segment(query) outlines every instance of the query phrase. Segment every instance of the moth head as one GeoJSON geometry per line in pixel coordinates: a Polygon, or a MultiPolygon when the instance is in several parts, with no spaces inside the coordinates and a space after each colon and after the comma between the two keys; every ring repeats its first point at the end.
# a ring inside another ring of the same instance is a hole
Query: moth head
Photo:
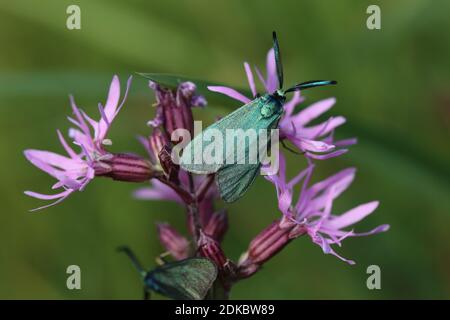
{"type": "Polygon", "coordinates": [[[276,90],[272,95],[273,97],[282,103],[284,103],[286,100],[286,96],[284,91],[280,89],[276,90]]]}

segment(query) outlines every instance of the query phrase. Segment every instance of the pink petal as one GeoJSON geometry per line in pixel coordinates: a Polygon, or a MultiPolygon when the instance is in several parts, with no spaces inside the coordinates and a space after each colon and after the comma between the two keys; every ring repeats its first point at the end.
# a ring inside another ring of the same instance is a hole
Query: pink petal
{"type": "Polygon", "coordinates": [[[307,211],[307,212],[301,216],[303,217],[319,211],[323,209],[326,205],[329,194],[331,189],[333,189],[331,201],[340,196],[348,187],[352,182],[354,178],[355,170],[353,169],[346,169],[320,182],[316,183],[309,188],[308,192],[309,196],[308,201],[307,208],[303,209],[307,211]]]}
{"type": "MultiPolygon", "coordinates": [[[[307,169],[307,172],[301,188],[300,195],[298,200],[295,206],[295,212],[300,213],[302,213],[307,205],[308,205],[308,200],[307,200],[310,196],[307,187],[310,181],[313,172],[315,167],[314,165],[309,165],[307,169]]],[[[303,214],[299,214],[297,218],[304,218],[303,214]]]]}
{"type": "Polygon", "coordinates": [[[82,127],[80,123],[71,117],[68,116],[67,119],[79,129],[76,130],[82,130],[82,127]]]}
{"type": "Polygon", "coordinates": [[[353,180],[356,172],[356,168],[348,168],[343,170],[342,170],[335,174],[327,178],[326,179],[316,183],[311,186],[310,189],[312,193],[316,194],[325,190],[333,185],[340,183],[343,181],[348,182],[347,187],[353,180]]]}
{"type": "Polygon", "coordinates": [[[89,127],[88,127],[86,122],[79,109],[76,105],[74,99],[72,95],[69,96],[69,97],[72,109],[77,119],[78,125],[85,135],[89,135],[90,137],[90,132],[89,127]]]}
{"type": "Polygon", "coordinates": [[[66,190],[60,193],[51,195],[47,195],[31,191],[25,191],[24,194],[28,195],[28,196],[43,200],[51,200],[58,199],[65,196],[70,190],[66,190]]]}
{"type": "Polygon", "coordinates": [[[29,161],[42,170],[46,171],[47,173],[52,174],[46,170],[48,165],[65,170],[72,170],[80,168],[80,162],[74,160],[60,155],[52,152],[39,150],[28,149],[24,151],[25,156],[29,161]]]}
{"type": "Polygon", "coordinates": [[[32,212],[44,209],[57,204],[61,202],[69,196],[73,191],[71,190],[67,190],[63,192],[55,195],[45,195],[30,191],[26,191],[25,194],[35,198],[49,200],[54,199],[58,199],[58,200],[50,204],[43,206],[30,210],[32,212]]]}
{"type": "Polygon", "coordinates": [[[123,106],[127,98],[130,87],[131,86],[132,76],[128,77],[125,93],[120,105],[118,105],[120,96],[120,84],[118,76],[114,75],[109,91],[107,101],[103,109],[99,103],[99,109],[101,116],[98,127],[96,138],[97,140],[101,141],[105,139],[110,126],[113,121],[123,106]]]}
{"type": "Polygon", "coordinates": [[[104,110],[105,116],[106,114],[107,119],[111,119],[115,115],[119,100],[120,96],[120,84],[119,79],[117,75],[114,75],[110,86],[108,95],[104,110]]]}
{"type": "Polygon", "coordinates": [[[310,166],[300,172],[299,174],[289,181],[288,186],[288,188],[292,188],[300,182],[306,175],[309,171],[311,166],[313,167],[315,165],[310,165],[310,166]]]}
{"type": "Polygon", "coordinates": [[[357,138],[350,138],[348,139],[338,140],[333,143],[336,147],[340,147],[352,145],[357,144],[357,138]]]}
{"type": "Polygon", "coordinates": [[[319,155],[308,152],[305,153],[305,156],[312,159],[321,160],[325,160],[339,156],[349,151],[346,149],[341,149],[327,154],[323,154],[319,155]]]}
{"type": "Polygon", "coordinates": [[[143,146],[148,154],[152,163],[156,163],[157,161],[157,157],[153,152],[150,145],[149,139],[146,137],[139,135],[137,137],[139,141],[143,146]]]}
{"type": "Polygon", "coordinates": [[[339,255],[333,250],[328,242],[328,240],[318,234],[312,234],[308,233],[315,244],[319,245],[322,249],[325,254],[330,254],[335,256],[341,260],[351,265],[353,265],[356,263],[352,260],[346,259],[339,255]]]}
{"type": "Polygon", "coordinates": [[[280,210],[284,215],[288,215],[289,213],[289,209],[291,205],[292,201],[292,190],[286,189],[285,190],[281,190],[280,194],[278,196],[278,205],[280,210]]]}
{"type": "Polygon", "coordinates": [[[92,141],[90,136],[86,136],[83,132],[79,130],[74,128],[70,128],[68,133],[69,137],[73,139],[75,144],[79,145],[83,149],[87,150],[89,153],[94,151],[95,149],[93,141],[92,141]]]}
{"type": "Polygon", "coordinates": [[[347,237],[354,237],[367,236],[379,233],[388,231],[390,229],[390,225],[386,224],[383,224],[367,232],[357,233],[353,232],[353,230],[351,231],[345,231],[333,229],[325,228],[327,227],[322,227],[320,231],[321,232],[328,234],[333,237],[341,237],[337,240],[341,240],[347,237]]]}
{"type": "Polygon", "coordinates": [[[304,126],[312,120],[316,118],[331,108],[335,104],[336,100],[335,98],[327,98],[329,99],[322,100],[313,104],[299,112],[299,113],[292,117],[294,122],[295,122],[296,126],[304,126]]]}
{"type": "Polygon", "coordinates": [[[255,97],[257,93],[255,84],[253,74],[249,65],[246,61],[244,64],[244,69],[245,67],[246,74],[251,91],[252,92],[252,96],[255,97]]]}
{"type": "Polygon", "coordinates": [[[215,92],[221,93],[241,102],[246,103],[250,102],[251,100],[242,94],[235,90],[234,89],[222,86],[207,86],[208,90],[215,92]]]}
{"type": "Polygon", "coordinates": [[[73,159],[79,159],[79,156],[75,152],[67,143],[64,137],[60,131],[61,130],[57,130],[58,137],[65,150],[70,156],[73,159]]]}
{"type": "Polygon", "coordinates": [[[324,203],[324,208],[323,212],[322,221],[323,222],[330,216],[334,199],[336,198],[336,194],[335,189],[333,186],[332,188],[330,188],[326,195],[324,203]]]}
{"type": "Polygon", "coordinates": [[[279,153],[279,171],[278,176],[280,176],[280,177],[283,182],[283,185],[286,181],[286,159],[283,153],[279,153]]]}
{"type": "Polygon", "coordinates": [[[278,80],[276,68],[276,64],[274,50],[272,47],[268,52],[266,60],[266,69],[267,73],[266,84],[266,89],[268,93],[272,93],[276,91],[278,89],[279,83],[278,85],[278,80]]]}
{"type": "Polygon", "coordinates": [[[95,136],[97,136],[98,126],[98,122],[94,120],[90,117],[83,111],[81,109],[81,112],[86,121],[88,122],[95,131],[95,136]]]}
{"type": "Polygon", "coordinates": [[[98,105],[98,109],[101,116],[100,123],[103,121],[106,126],[105,126],[106,128],[110,126],[110,121],[108,120],[108,116],[106,115],[105,110],[101,104],[100,102],[98,105]]]}
{"type": "MultiPolygon", "coordinates": [[[[303,102],[304,98],[301,96],[300,91],[295,91],[291,100],[284,105],[285,114],[283,119],[289,119],[289,118],[292,114],[296,106],[302,102],[303,102]]],[[[283,121],[284,120],[280,121],[283,122],[283,121]]]]}
{"type": "Polygon", "coordinates": [[[371,235],[375,234],[388,231],[390,229],[390,225],[386,224],[384,224],[375,228],[370,231],[361,233],[353,233],[352,237],[365,236],[371,235]]]}
{"type": "Polygon", "coordinates": [[[132,80],[132,76],[130,76],[127,81],[126,88],[123,99],[122,100],[113,117],[109,119],[110,124],[114,119],[117,114],[119,113],[125,102],[127,98],[131,84],[132,80]]]}
{"type": "Polygon", "coordinates": [[[163,200],[174,201],[180,204],[184,204],[182,200],[175,191],[174,191],[169,187],[162,183],[156,180],[152,180],[152,187],[148,187],[137,189],[133,194],[134,197],[141,200],[163,200]]]}
{"type": "Polygon", "coordinates": [[[378,207],[379,203],[378,201],[374,201],[364,204],[360,205],[335,218],[324,223],[324,227],[331,229],[341,229],[356,223],[360,221],[370,214],[378,207]]]}
{"type": "Polygon", "coordinates": [[[336,117],[332,118],[320,124],[314,126],[306,127],[302,128],[300,133],[303,136],[310,139],[314,139],[318,137],[323,136],[331,132],[336,128],[346,122],[345,118],[341,116],[336,117]]]}
{"type": "Polygon", "coordinates": [[[298,139],[292,139],[294,144],[302,150],[310,151],[315,152],[326,152],[334,149],[335,147],[322,141],[306,139],[305,138],[302,138],[298,139]]]}
{"type": "Polygon", "coordinates": [[[267,86],[266,80],[264,78],[260,70],[255,66],[255,70],[258,77],[260,81],[263,85],[266,91],[267,92],[269,93],[267,86]]]}

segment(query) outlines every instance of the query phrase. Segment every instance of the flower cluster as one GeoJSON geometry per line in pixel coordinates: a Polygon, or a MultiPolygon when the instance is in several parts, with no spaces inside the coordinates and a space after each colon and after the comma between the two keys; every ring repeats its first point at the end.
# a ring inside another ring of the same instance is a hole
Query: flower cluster
{"type": "Polygon", "coordinates": [[[45,200],[57,200],[52,203],[33,210],[39,210],[56,204],[62,201],[75,191],[83,191],[87,184],[97,176],[107,176],[117,180],[141,182],[146,181],[153,176],[152,168],[147,160],[132,154],[115,154],[107,151],[106,147],[112,144],[111,140],[106,137],[112,123],[124,104],[131,82],[131,76],[128,80],[127,86],[123,100],[119,104],[120,96],[120,83],[118,77],[114,75],[105,105],[99,104],[100,121],[95,121],[76,105],[74,98],[70,95],[70,102],[74,117],[67,118],[75,127],[69,129],[69,136],[74,144],[79,150],[75,151],[58,129],[57,132],[60,142],[67,153],[68,157],[48,151],[29,149],[24,152],[27,159],[34,165],[58,180],[51,189],[63,189],[59,193],[48,195],[30,191],[24,192],[29,196],[45,200]]]}
{"type": "MultiPolygon", "coordinates": [[[[346,231],[341,229],[351,226],[373,212],[378,207],[378,202],[374,201],[361,205],[337,216],[332,213],[333,200],[349,187],[355,175],[355,169],[351,168],[342,171],[322,181],[309,186],[315,165],[312,160],[324,160],[342,155],[349,150],[344,148],[356,143],[356,138],[337,140],[333,138],[335,129],[347,121],[343,116],[331,117],[319,124],[310,125],[311,122],[330,109],[337,101],[333,98],[326,99],[312,104],[295,114],[295,107],[305,101],[300,91],[296,91],[291,99],[284,106],[284,114],[279,124],[280,139],[287,139],[293,144],[304,154],[308,161],[308,166],[290,181],[286,180],[286,159],[280,151],[280,165],[278,174],[265,176],[276,188],[279,208],[283,217],[273,223],[254,238],[248,249],[242,256],[239,262],[239,268],[240,276],[247,277],[257,271],[261,265],[279,251],[293,239],[305,234],[309,236],[313,242],[321,247],[324,253],[333,255],[353,265],[354,261],[343,258],[334,251],[331,245],[335,244],[341,246],[341,241],[348,237],[364,236],[389,230],[389,225],[382,225],[368,232],[362,233],[356,233],[352,230],[346,231]],[[303,180],[301,191],[296,204],[293,203],[294,187],[303,180]]],[[[267,74],[265,78],[259,69],[255,67],[257,76],[261,82],[266,93],[274,93],[278,87],[274,49],[268,51],[266,64],[267,74]]],[[[220,86],[209,86],[210,91],[221,93],[247,104],[251,99],[231,88],[220,86]]],[[[244,66],[250,88],[253,96],[257,95],[256,86],[253,73],[249,64],[245,61],[244,66]]]]}
{"type": "MultiPolygon", "coordinates": [[[[195,84],[191,82],[180,83],[176,89],[165,88],[155,82],[149,81],[149,88],[154,91],[156,99],[156,117],[147,123],[151,130],[150,135],[138,137],[147,152],[147,157],[124,153],[112,153],[107,149],[112,143],[107,134],[113,121],[124,104],[131,82],[129,77],[124,97],[120,102],[120,85],[118,77],[114,75],[105,105],[98,105],[101,120],[95,121],[76,105],[74,99],[70,97],[73,115],[69,120],[75,127],[68,131],[76,152],[58,130],[58,137],[68,156],[63,156],[49,151],[25,150],[25,156],[35,166],[58,180],[51,189],[61,189],[59,193],[49,195],[26,191],[27,195],[40,199],[56,201],[39,209],[61,202],[74,192],[83,190],[90,181],[97,177],[107,177],[117,180],[131,182],[145,182],[150,185],[137,189],[134,193],[135,198],[145,200],[165,200],[175,202],[185,209],[190,240],[168,223],[157,223],[157,229],[160,242],[173,259],[180,260],[197,255],[207,257],[216,264],[225,299],[233,283],[253,275],[267,261],[294,239],[306,235],[327,254],[331,254],[350,264],[355,264],[334,251],[334,245],[340,246],[344,238],[370,235],[388,230],[389,225],[381,225],[368,232],[356,233],[353,229],[345,230],[372,213],[378,206],[377,200],[362,204],[341,214],[335,214],[332,203],[349,187],[355,176],[355,168],[345,169],[321,181],[312,183],[312,176],[316,165],[315,160],[324,160],[339,156],[348,151],[347,147],[356,143],[356,139],[334,140],[334,131],[347,120],[342,116],[332,117],[318,124],[310,124],[331,108],[336,102],[334,98],[322,100],[295,112],[296,107],[305,101],[300,91],[296,91],[290,100],[284,104],[284,114],[279,123],[280,139],[290,141],[307,160],[308,165],[290,180],[286,176],[286,160],[283,154],[279,155],[280,164],[278,174],[264,176],[275,187],[280,215],[276,220],[254,237],[237,263],[228,258],[222,248],[222,243],[228,228],[228,212],[216,209],[215,204],[221,198],[216,186],[214,174],[198,175],[185,171],[171,160],[171,151],[180,141],[171,140],[172,133],[178,129],[187,129],[192,135],[194,126],[192,108],[206,106],[206,98],[197,94],[195,84]],[[298,197],[294,196],[296,186],[300,190],[298,197]]],[[[259,68],[254,68],[265,92],[273,93],[278,87],[274,54],[273,48],[267,54],[267,73],[265,78],[259,68]]],[[[220,86],[209,86],[209,90],[224,94],[243,103],[250,103],[250,98],[231,88],[220,86]]],[[[248,63],[243,63],[252,95],[257,96],[256,85],[252,69],[248,63]]]]}

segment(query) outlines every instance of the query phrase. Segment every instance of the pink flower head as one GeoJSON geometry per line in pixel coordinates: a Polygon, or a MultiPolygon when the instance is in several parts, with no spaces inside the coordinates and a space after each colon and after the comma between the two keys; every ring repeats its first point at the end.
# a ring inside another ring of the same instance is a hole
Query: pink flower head
{"type": "MultiPolygon", "coordinates": [[[[334,129],[346,122],[346,119],[341,116],[330,118],[322,123],[314,125],[307,126],[311,121],[317,118],[332,107],[335,102],[334,98],[326,99],[313,104],[294,115],[294,108],[305,100],[297,90],[291,99],[284,104],[284,115],[280,121],[279,126],[281,139],[285,138],[289,140],[309,158],[322,160],[338,156],[346,152],[346,149],[342,149],[336,150],[337,147],[347,146],[356,143],[356,139],[350,139],[338,141],[334,141],[333,136],[334,129]]],[[[268,51],[266,64],[267,74],[265,78],[259,69],[255,67],[256,73],[263,86],[265,91],[270,94],[274,93],[278,87],[278,82],[275,59],[273,49],[268,51]]],[[[212,91],[221,93],[244,103],[249,103],[251,99],[231,88],[220,86],[209,86],[208,89],[212,91]]],[[[253,97],[257,95],[256,87],[253,73],[249,64],[245,61],[244,66],[249,84],[253,97]]]]}
{"type": "Polygon", "coordinates": [[[356,233],[352,230],[347,231],[342,229],[349,227],[363,219],[374,211],[380,202],[374,201],[362,204],[339,215],[333,214],[333,201],[350,186],[354,178],[355,172],[354,168],[345,169],[326,179],[309,186],[310,179],[314,168],[314,164],[310,164],[306,169],[302,171],[290,181],[286,181],[286,165],[284,156],[280,153],[280,169],[278,175],[266,176],[276,187],[279,204],[279,209],[283,213],[286,223],[295,225],[294,226],[288,237],[295,238],[304,234],[309,235],[312,241],[316,244],[320,246],[325,254],[331,254],[350,264],[354,264],[354,261],[346,259],[337,254],[331,246],[335,244],[341,246],[342,240],[348,237],[365,236],[389,230],[389,225],[385,224],[379,226],[368,232],[360,233],[356,233]],[[299,197],[296,203],[293,202],[293,188],[303,180],[299,197]]]}
{"type": "Polygon", "coordinates": [[[154,128],[162,126],[170,137],[173,131],[181,128],[189,130],[192,134],[193,130],[193,122],[192,107],[205,107],[207,103],[206,99],[202,96],[196,94],[197,87],[194,83],[189,81],[180,83],[175,90],[164,88],[157,83],[149,80],[149,87],[155,92],[156,102],[156,117],[152,120],[148,121],[148,125],[154,128]]]}
{"type": "Polygon", "coordinates": [[[126,98],[131,82],[132,77],[128,78],[127,86],[124,98],[119,105],[120,91],[120,87],[119,78],[115,75],[111,83],[107,100],[105,106],[99,104],[100,120],[96,121],[89,117],[86,113],[76,106],[74,99],[70,96],[71,106],[74,114],[74,118],[68,117],[69,121],[77,127],[69,129],[69,135],[75,145],[79,146],[80,152],[75,152],[65,139],[58,129],[57,133],[60,141],[68,156],[60,155],[49,151],[45,151],[29,149],[24,151],[25,157],[34,165],[58,180],[52,187],[52,189],[63,189],[58,193],[49,195],[38,193],[31,191],[25,191],[25,194],[35,198],[46,200],[56,200],[55,202],[32,210],[33,211],[45,208],[56,204],[62,201],[75,191],[82,191],[86,186],[95,176],[96,168],[106,167],[109,166],[101,161],[104,160],[110,160],[113,156],[104,149],[104,145],[108,145],[112,142],[106,138],[109,129],[114,119],[122,107],[126,98]]]}

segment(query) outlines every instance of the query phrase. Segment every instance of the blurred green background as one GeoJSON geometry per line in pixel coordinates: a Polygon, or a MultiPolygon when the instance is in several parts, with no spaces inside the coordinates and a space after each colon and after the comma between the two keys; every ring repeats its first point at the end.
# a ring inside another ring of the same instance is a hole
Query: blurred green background
{"type": "MultiPolygon", "coordinates": [[[[318,78],[337,79],[338,87],[307,92],[307,103],[331,96],[337,96],[337,105],[326,115],[344,115],[349,121],[336,132],[341,137],[357,136],[360,142],[346,155],[319,164],[316,179],[349,166],[358,166],[357,179],[335,204],[338,213],[361,203],[378,199],[382,203],[375,213],[355,228],[362,232],[383,223],[392,224],[389,232],[369,237],[346,239],[339,253],[356,261],[357,266],[350,266],[329,255],[325,255],[306,237],[294,241],[256,275],[233,288],[231,298],[306,299],[450,298],[450,89],[449,1],[406,0],[400,1],[208,1],[204,0],[132,1],[1,1],[0,5],[0,173],[1,177],[0,250],[0,298],[79,299],[141,299],[141,287],[137,274],[125,257],[115,252],[117,245],[129,244],[150,268],[162,249],[156,239],[155,221],[168,221],[185,232],[184,211],[173,203],[136,201],[130,195],[137,185],[97,179],[82,193],[76,193],[60,205],[32,214],[27,211],[44,203],[23,195],[23,189],[47,192],[54,180],[28,163],[21,152],[28,147],[62,152],[55,131],[58,127],[65,132],[69,126],[66,116],[70,114],[68,93],[74,94],[78,103],[91,115],[97,115],[97,102],[104,102],[112,75],[118,72],[124,85],[126,77],[136,71],[177,73],[191,77],[242,87],[247,86],[242,64],[244,60],[264,67],[266,51],[271,47],[271,30],[277,30],[280,39],[287,84],[318,78]],[[373,31],[366,29],[366,8],[371,4],[381,5],[382,29],[373,31]],[[82,272],[82,290],[66,289],[66,267],[72,264],[80,265],[82,272]],[[382,289],[369,291],[366,286],[366,267],[379,264],[382,272],[382,289]],[[80,5],[82,29],[70,31],[66,27],[66,7],[71,4],[80,5]]],[[[246,196],[236,204],[229,205],[230,230],[225,239],[224,250],[235,261],[255,234],[279,215],[273,186],[259,178],[246,196]]],[[[133,151],[143,153],[134,135],[149,133],[145,124],[153,115],[153,97],[143,78],[135,77],[128,101],[112,128],[113,151],[133,151]]],[[[211,103],[210,108],[196,113],[198,117],[210,120],[227,112],[211,103]]],[[[296,155],[289,155],[290,174],[295,174],[304,164],[296,155]]]]}

